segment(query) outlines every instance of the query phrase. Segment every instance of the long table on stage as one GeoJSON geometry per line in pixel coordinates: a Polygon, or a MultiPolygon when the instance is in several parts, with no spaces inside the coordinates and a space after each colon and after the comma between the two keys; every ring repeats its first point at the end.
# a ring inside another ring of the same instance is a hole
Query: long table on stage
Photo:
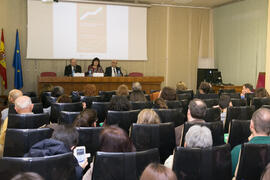
{"type": "Polygon", "coordinates": [[[40,93],[44,85],[50,84],[54,86],[61,86],[65,89],[65,93],[68,94],[73,91],[81,91],[83,90],[85,85],[88,84],[95,84],[97,88],[98,91],[105,91],[116,90],[119,85],[124,84],[128,86],[131,90],[132,84],[134,82],[140,82],[142,86],[142,89],[146,91],[146,93],[150,93],[150,90],[158,90],[161,88],[161,84],[164,80],[164,77],[158,76],[148,76],[144,77],[38,77],[38,92],[40,93]]]}

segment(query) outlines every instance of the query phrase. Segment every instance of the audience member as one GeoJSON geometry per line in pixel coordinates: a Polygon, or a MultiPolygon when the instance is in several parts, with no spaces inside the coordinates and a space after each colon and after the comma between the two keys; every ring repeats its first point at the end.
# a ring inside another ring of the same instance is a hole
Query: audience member
{"type": "MultiPolygon", "coordinates": [[[[77,146],[78,142],[78,137],[79,135],[75,127],[73,127],[69,125],[60,125],[55,128],[55,129],[52,135],[51,139],[45,139],[37,143],[32,146],[27,154],[25,154],[25,157],[40,157],[49,156],[67,153],[68,152],[72,152],[73,149],[77,146]]],[[[77,179],[81,179],[83,175],[83,170],[87,165],[88,164],[87,159],[82,163],[80,165],[74,156],[73,163],[76,171],[76,175],[77,179]]]]}
{"type": "Polygon", "coordinates": [[[126,96],[116,96],[112,97],[112,98],[108,107],[108,110],[115,111],[127,111],[131,110],[131,105],[126,96]]]}
{"type": "MultiPolygon", "coordinates": [[[[250,127],[251,135],[249,138],[249,142],[247,143],[256,144],[270,144],[270,110],[265,108],[261,108],[254,112],[250,122],[250,127]]],[[[234,174],[236,167],[238,163],[239,158],[239,154],[241,150],[241,144],[234,147],[231,152],[232,162],[232,173],[234,174]]]]}
{"type": "Polygon", "coordinates": [[[130,101],[134,102],[138,101],[142,102],[146,102],[147,100],[144,94],[141,90],[133,90],[130,94],[130,98],[129,96],[130,101]]]}
{"type": "Polygon", "coordinates": [[[160,98],[161,98],[168,101],[176,100],[177,98],[176,94],[176,90],[170,87],[164,87],[160,93],[160,98]]]}
{"type": "MultiPolygon", "coordinates": [[[[202,100],[198,99],[192,99],[194,100],[190,101],[188,108],[187,117],[188,123],[196,124],[197,123],[201,123],[206,122],[202,119],[205,117],[206,113],[207,106],[206,105],[202,100]]],[[[176,145],[179,146],[181,141],[183,128],[184,128],[184,124],[175,128],[175,131],[176,145]]]]}
{"type": "Polygon", "coordinates": [[[83,72],[81,70],[81,66],[77,65],[77,60],[73,58],[70,60],[70,64],[65,67],[64,75],[67,76],[72,76],[73,73],[79,73],[83,72]]]}
{"type": "Polygon", "coordinates": [[[242,88],[241,97],[242,99],[245,98],[245,94],[248,93],[253,93],[254,91],[253,86],[251,84],[247,83],[245,84],[244,84],[242,88]]]}
{"type": "Polygon", "coordinates": [[[72,103],[72,101],[71,97],[67,96],[69,95],[64,94],[60,96],[59,96],[56,101],[56,103],[72,103]]]}
{"type": "Polygon", "coordinates": [[[73,123],[74,126],[79,127],[96,127],[97,115],[96,111],[92,109],[86,109],[82,111],[75,119],[73,123]]]}
{"type": "Polygon", "coordinates": [[[211,88],[211,87],[210,83],[206,82],[201,82],[199,88],[199,94],[208,94],[210,92],[211,88]]]}
{"type": "MultiPolygon", "coordinates": [[[[99,151],[108,152],[135,152],[136,150],[133,144],[128,136],[124,130],[116,126],[109,126],[105,128],[104,128],[101,133],[99,138],[100,146],[99,151]]],[[[94,162],[92,162],[89,169],[86,173],[83,178],[83,180],[90,180],[92,179],[93,163],[94,162]]]]}
{"type": "Polygon", "coordinates": [[[160,164],[155,163],[151,163],[146,167],[141,176],[140,180],[177,180],[177,178],[174,172],[170,169],[160,164]]]}
{"type": "Polygon", "coordinates": [[[121,96],[128,96],[129,94],[129,90],[127,86],[123,84],[119,86],[116,92],[116,95],[121,96]]]}
{"type": "Polygon", "coordinates": [[[269,97],[269,95],[266,89],[264,88],[259,88],[255,90],[255,97],[269,97]]]}
{"type": "Polygon", "coordinates": [[[104,72],[100,64],[100,59],[96,57],[92,60],[91,66],[90,64],[88,67],[88,72],[92,74],[93,73],[104,73],[104,72]]]}
{"type": "Polygon", "coordinates": [[[107,76],[115,77],[119,76],[123,76],[122,71],[121,73],[121,68],[119,67],[117,67],[117,60],[112,60],[111,65],[111,66],[106,68],[105,73],[104,75],[107,76]]]}
{"type": "MultiPolygon", "coordinates": [[[[14,89],[10,91],[8,97],[9,104],[14,104],[15,100],[19,97],[24,95],[23,94],[22,91],[21,91],[17,89],[14,89]]],[[[2,110],[1,113],[1,117],[2,123],[8,116],[8,114],[9,108],[6,108],[2,110]]]]}
{"type": "MultiPolygon", "coordinates": [[[[33,109],[33,105],[31,101],[30,97],[26,96],[21,96],[17,98],[16,97],[15,104],[15,109],[18,114],[33,114],[32,109],[33,109]]],[[[8,116],[4,121],[2,127],[1,126],[0,143],[0,157],[4,156],[3,155],[3,153],[5,141],[6,132],[8,123],[8,116]]]]}
{"type": "Polygon", "coordinates": [[[51,96],[54,97],[58,97],[64,94],[64,88],[60,86],[55,86],[52,91],[51,96]]]}
{"type": "Polygon", "coordinates": [[[11,180],[44,180],[44,178],[42,178],[39,174],[32,172],[23,172],[25,173],[21,173],[13,177],[11,180]]]}
{"type": "Polygon", "coordinates": [[[154,110],[150,109],[146,109],[142,110],[138,115],[138,118],[137,123],[140,124],[158,124],[160,123],[160,119],[158,115],[154,110]]]}
{"type": "Polygon", "coordinates": [[[264,170],[261,176],[261,180],[269,180],[270,178],[270,163],[268,163],[268,164],[264,170]]]}
{"type": "Polygon", "coordinates": [[[95,85],[93,84],[88,84],[84,86],[84,91],[83,89],[84,96],[97,96],[97,90],[95,85]]]}
{"type": "Polygon", "coordinates": [[[168,107],[165,101],[161,98],[157,98],[154,102],[154,108],[159,109],[168,109],[168,107]]]}
{"type": "MultiPolygon", "coordinates": [[[[213,145],[212,134],[209,128],[205,126],[193,125],[193,126],[189,128],[188,132],[186,134],[185,138],[185,142],[184,147],[191,148],[205,148],[210,147],[213,145]]],[[[171,155],[165,162],[165,166],[172,169],[173,163],[173,155],[171,155]]]]}
{"type": "Polygon", "coordinates": [[[142,90],[142,86],[141,86],[140,82],[133,82],[132,87],[132,89],[133,91],[138,90],[142,90]]]}
{"type": "Polygon", "coordinates": [[[216,107],[219,107],[221,111],[220,118],[221,116],[221,120],[224,124],[226,119],[227,113],[227,108],[231,106],[232,106],[232,102],[231,101],[230,96],[226,95],[221,95],[219,99],[218,106],[216,107]]]}
{"type": "Polygon", "coordinates": [[[176,85],[176,90],[179,91],[183,91],[187,90],[187,87],[185,83],[181,81],[179,81],[176,85]]]}

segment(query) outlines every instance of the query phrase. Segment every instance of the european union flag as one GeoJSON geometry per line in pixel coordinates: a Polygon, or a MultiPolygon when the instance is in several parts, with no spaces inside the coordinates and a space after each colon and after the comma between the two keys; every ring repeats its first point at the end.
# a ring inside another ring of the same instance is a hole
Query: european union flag
{"type": "Polygon", "coordinates": [[[15,71],[14,78],[14,87],[17,89],[21,89],[23,86],[23,78],[22,74],[21,59],[20,51],[19,38],[18,30],[17,29],[16,36],[16,42],[14,54],[13,61],[13,66],[15,71]]]}

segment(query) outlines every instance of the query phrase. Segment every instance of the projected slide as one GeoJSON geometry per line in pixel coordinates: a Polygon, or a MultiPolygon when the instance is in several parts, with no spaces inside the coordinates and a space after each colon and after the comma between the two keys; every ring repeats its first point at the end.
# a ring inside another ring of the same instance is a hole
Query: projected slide
{"type": "Polygon", "coordinates": [[[109,5],[98,5],[79,3],[56,3],[46,4],[32,0],[28,0],[28,38],[27,57],[30,58],[53,59],[65,59],[69,58],[90,59],[97,56],[103,59],[136,60],[147,60],[146,50],[146,8],[109,5]],[[36,14],[41,12],[46,13],[38,22],[36,14]],[[43,23],[39,23],[41,19],[43,23]],[[39,51],[38,47],[42,47],[39,51]],[[41,43],[43,45],[37,45],[41,43]]]}

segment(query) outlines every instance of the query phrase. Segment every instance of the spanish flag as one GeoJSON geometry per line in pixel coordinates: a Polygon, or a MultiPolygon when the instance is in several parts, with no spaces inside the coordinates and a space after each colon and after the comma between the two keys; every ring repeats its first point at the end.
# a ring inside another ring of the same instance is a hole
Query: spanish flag
{"type": "Polygon", "coordinates": [[[7,88],[7,82],[6,67],[6,58],[5,54],[4,39],[3,28],[2,31],[1,35],[0,50],[0,76],[2,76],[2,84],[5,88],[6,90],[7,88]]]}

